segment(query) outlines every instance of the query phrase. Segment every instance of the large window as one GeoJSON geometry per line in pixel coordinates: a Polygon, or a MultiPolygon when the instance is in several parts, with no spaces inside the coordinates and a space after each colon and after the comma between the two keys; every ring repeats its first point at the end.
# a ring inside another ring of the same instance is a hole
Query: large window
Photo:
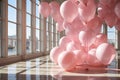
{"type": "Polygon", "coordinates": [[[31,9],[31,0],[26,0],[26,51],[27,53],[31,53],[32,49],[32,43],[31,30],[32,26],[31,25],[31,15],[32,17],[31,11],[32,7],[31,9]]]}
{"type": "Polygon", "coordinates": [[[116,31],[115,27],[109,28],[111,27],[108,27],[107,32],[108,32],[107,37],[108,35],[108,42],[114,45],[115,46],[116,39],[115,35],[115,31],[116,31]]]}
{"type": "Polygon", "coordinates": [[[8,0],[8,55],[16,55],[17,51],[17,17],[16,19],[17,15],[17,0],[8,0]]]}
{"type": "Polygon", "coordinates": [[[52,48],[56,46],[60,37],[60,32],[59,34],[56,30],[56,25],[55,27],[56,22],[53,21],[52,17],[49,17],[45,18],[39,14],[39,0],[11,0],[3,1],[5,0],[0,0],[1,1],[0,4],[0,57],[2,56],[5,57],[23,55],[30,54],[47,52],[51,50],[52,48]],[[5,35],[4,37],[3,33],[7,33],[5,35]],[[6,46],[1,46],[1,45],[5,45],[6,46]],[[6,18],[6,17],[7,17],[7,21],[6,18]],[[3,41],[3,44],[1,44],[2,43],[3,41]],[[3,10],[3,14],[2,12],[3,10]],[[5,15],[9,15],[7,16],[5,15]],[[6,20],[7,22],[5,22],[6,20]],[[2,6],[4,7],[1,7],[2,6]]]}

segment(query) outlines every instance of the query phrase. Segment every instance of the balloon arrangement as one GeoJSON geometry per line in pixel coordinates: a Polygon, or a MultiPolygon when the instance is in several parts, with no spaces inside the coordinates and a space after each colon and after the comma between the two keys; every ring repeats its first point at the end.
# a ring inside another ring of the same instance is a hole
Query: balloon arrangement
{"type": "Polygon", "coordinates": [[[82,66],[91,66],[97,67],[106,66],[110,64],[113,60],[115,56],[116,51],[113,46],[109,43],[107,42],[107,38],[106,34],[100,33],[102,24],[105,23],[109,26],[107,27],[113,27],[113,26],[118,30],[120,30],[120,0],[66,0],[60,5],[55,1],[49,2],[51,3],[45,2],[41,2],[39,6],[40,14],[44,16],[45,17],[51,16],[56,22],[56,29],[60,32],[64,30],[66,35],[62,37],[59,41],[59,46],[54,47],[51,51],[50,54],[50,59],[55,63],[65,70],[74,70],[77,65],[82,66]]]}

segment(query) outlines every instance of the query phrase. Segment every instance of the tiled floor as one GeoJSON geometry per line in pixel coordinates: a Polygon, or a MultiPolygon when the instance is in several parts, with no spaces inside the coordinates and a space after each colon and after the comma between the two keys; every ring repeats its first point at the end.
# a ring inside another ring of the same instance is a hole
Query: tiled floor
{"type": "Polygon", "coordinates": [[[112,63],[108,68],[103,68],[105,69],[101,68],[95,69],[96,68],[91,68],[91,70],[77,70],[73,72],[66,72],[61,69],[56,65],[50,61],[49,56],[43,56],[45,57],[40,57],[35,59],[29,60],[25,62],[26,61],[23,61],[12,64],[4,66],[1,66],[0,69],[0,80],[120,80],[120,69],[117,69],[115,65],[116,65],[116,63],[114,60],[112,63]]]}

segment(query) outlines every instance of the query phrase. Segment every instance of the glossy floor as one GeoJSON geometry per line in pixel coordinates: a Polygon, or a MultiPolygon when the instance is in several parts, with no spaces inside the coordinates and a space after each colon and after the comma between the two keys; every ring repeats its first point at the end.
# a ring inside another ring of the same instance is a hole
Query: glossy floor
{"type": "Polygon", "coordinates": [[[1,66],[0,69],[0,80],[120,80],[120,69],[117,69],[116,63],[118,62],[114,61],[113,61],[111,65],[106,68],[102,68],[94,69],[96,68],[91,68],[91,70],[77,70],[72,72],[68,72],[64,71],[61,69],[56,65],[50,61],[49,56],[43,56],[45,57],[41,57],[34,59],[32,59],[27,61],[23,61],[8,65],[4,66],[1,66]]]}

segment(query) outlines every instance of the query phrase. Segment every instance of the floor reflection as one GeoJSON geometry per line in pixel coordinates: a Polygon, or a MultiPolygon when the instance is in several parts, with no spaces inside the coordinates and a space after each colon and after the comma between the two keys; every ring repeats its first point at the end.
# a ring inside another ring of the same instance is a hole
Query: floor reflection
{"type": "Polygon", "coordinates": [[[55,64],[50,61],[49,56],[44,56],[46,57],[35,58],[37,59],[32,59],[27,61],[23,61],[8,65],[4,66],[1,66],[0,69],[0,80],[120,80],[120,69],[117,69],[116,66],[116,61],[113,61],[113,62],[109,67],[105,68],[90,68],[90,70],[86,70],[80,69],[70,72],[66,72],[60,68],[55,64]]]}

